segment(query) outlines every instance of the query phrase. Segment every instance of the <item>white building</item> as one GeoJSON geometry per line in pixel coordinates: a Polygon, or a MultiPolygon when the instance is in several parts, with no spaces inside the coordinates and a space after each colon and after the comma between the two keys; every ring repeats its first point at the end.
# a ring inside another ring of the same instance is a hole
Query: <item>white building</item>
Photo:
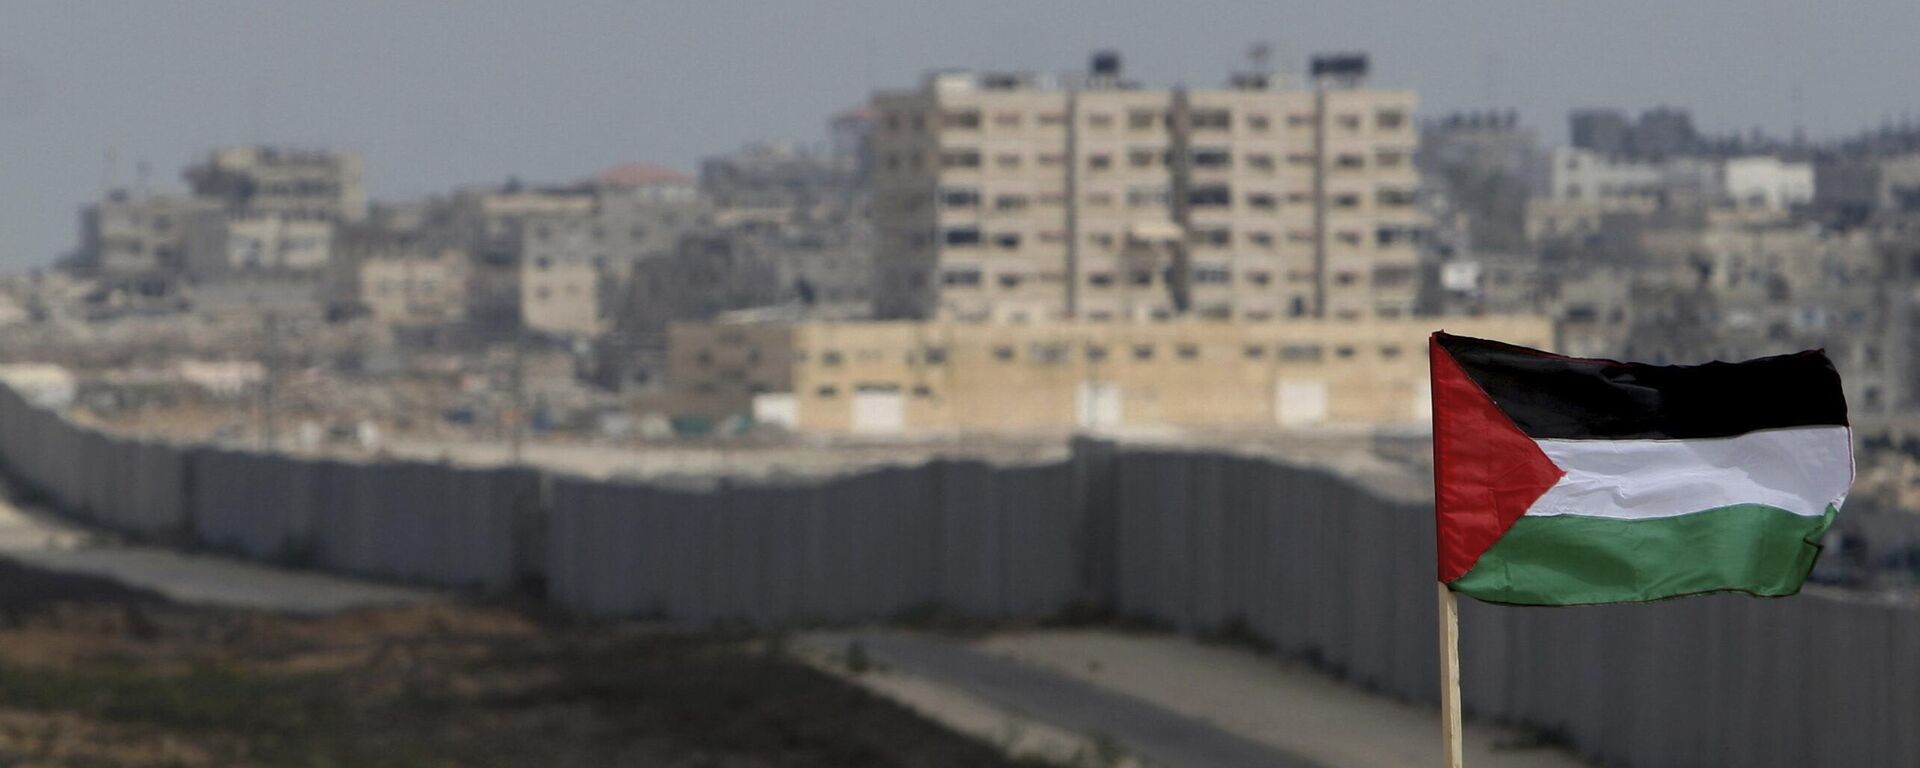
{"type": "Polygon", "coordinates": [[[1725,160],[1722,175],[1722,185],[1725,199],[1736,208],[1785,211],[1794,206],[1811,202],[1814,195],[1814,170],[1811,163],[1786,161],[1770,156],[1753,156],[1725,160]]]}

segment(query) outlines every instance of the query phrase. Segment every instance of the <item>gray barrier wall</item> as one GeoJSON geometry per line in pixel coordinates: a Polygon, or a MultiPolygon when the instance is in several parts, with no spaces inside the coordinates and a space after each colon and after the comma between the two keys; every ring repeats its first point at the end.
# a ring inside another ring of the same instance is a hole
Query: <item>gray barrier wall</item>
{"type": "Polygon", "coordinates": [[[193,538],[202,544],[259,559],[408,582],[499,590],[510,586],[523,576],[516,550],[538,511],[540,476],[526,469],[466,469],[412,462],[361,463],[299,459],[273,455],[206,449],[193,453],[193,538]]]}
{"type": "MultiPolygon", "coordinates": [[[[1920,759],[1920,610],[1811,593],[1783,601],[1719,595],[1649,604],[1579,608],[1510,608],[1462,600],[1463,699],[1470,714],[1531,725],[1562,737],[1602,764],[1637,766],[1911,766],[1920,759]]],[[[1119,607],[1126,612],[1201,631],[1239,621],[1287,655],[1310,659],[1359,684],[1420,702],[1437,699],[1431,509],[1427,505],[1389,501],[1320,472],[1213,454],[1123,453],[1118,460],[1119,607]]]]}
{"type": "Polygon", "coordinates": [[[1083,511],[1075,501],[1074,470],[1068,464],[1004,468],[975,462],[937,462],[917,467],[883,470],[818,482],[683,489],[560,478],[554,480],[547,597],[566,608],[599,615],[663,617],[696,621],[739,620],[762,624],[797,620],[852,621],[890,617],[926,607],[981,617],[1037,616],[1055,612],[1084,595],[1083,511]]]}
{"type": "MultiPolygon", "coordinates": [[[[589,615],[760,623],[875,620],[930,607],[980,617],[1044,617],[1085,599],[1187,631],[1240,630],[1366,687],[1418,702],[1436,699],[1432,519],[1428,503],[1390,500],[1325,471],[1214,453],[1133,450],[1082,440],[1070,462],[1018,467],[949,460],[812,482],[688,487],[551,478],[520,469],[478,470],[419,463],[325,461],[127,440],[80,428],[0,387],[0,462],[12,477],[72,513],[126,533],[211,546],[251,557],[396,580],[496,590],[539,575],[556,604],[589,615]]],[[[1646,605],[1558,609],[1508,609],[1465,600],[1462,606],[1463,694],[1470,713],[1542,728],[1609,766],[1897,766],[1920,759],[1920,610],[1812,593],[1786,601],[1710,596],[1646,605]]],[[[1873,518],[1872,524],[1910,530],[1908,519],[1873,518]]]]}

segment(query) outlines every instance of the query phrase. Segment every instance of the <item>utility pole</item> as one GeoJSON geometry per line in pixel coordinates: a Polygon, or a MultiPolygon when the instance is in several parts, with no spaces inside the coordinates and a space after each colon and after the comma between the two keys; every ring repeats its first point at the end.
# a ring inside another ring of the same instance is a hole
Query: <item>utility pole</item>
{"type": "Polygon", "coordinates": [[[264,333],[263,368],[263,381],[261,391],[261,417],[260,440],[262,450],[271,451],[277,447],[276,395],[279,351],[280,345],[277,311],[267,310],[263,324],[264,333]]]}
{"type": "Polygon", "coordinates": [[[521,464],[526,425],[528,417],[526,401],[525,372],[525,358],[526,332],[523,324],[515,330],[510,372],[510,382],[512,402],[512,415],[509,437],[509,460],[515,465],[521,464]]]}

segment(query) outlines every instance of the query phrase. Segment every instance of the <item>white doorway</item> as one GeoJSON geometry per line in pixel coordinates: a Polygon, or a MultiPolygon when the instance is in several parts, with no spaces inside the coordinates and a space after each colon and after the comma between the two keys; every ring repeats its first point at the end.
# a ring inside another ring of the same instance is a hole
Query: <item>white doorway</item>
{"type": "Polygon", "coordinates": [[[904,430],[905,399],[897,386],[861,385],[853,394],[851,401],[851,431],[857,434],[896,434],[904,430]]]}
{"type": "Polygon", "coordinates": [[[1080,386],[1078,396],[1077,426],[1082,429],[1095,430],[1116,428],[1121,425],[1123,400],[1119,385],[1111,382],[1101,382],[1083,381],[1080,386]]]}
{"type": "Polygon", "coordinates": [[[1274,412],[1277,425],[1283,427],[1300,427],[1324,424],[1327,419],[1327,384],[1321,380],[1280,379],[1274,386],[1274,412]]]}

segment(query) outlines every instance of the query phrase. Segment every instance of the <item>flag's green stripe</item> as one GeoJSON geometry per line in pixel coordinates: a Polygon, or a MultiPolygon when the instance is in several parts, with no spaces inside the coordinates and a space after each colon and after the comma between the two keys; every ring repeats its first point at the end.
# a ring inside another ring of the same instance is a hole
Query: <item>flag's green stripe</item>
{"type": "Polygon", "coordinates": [[[1487,602],[1529,605],[1563,605],[1646,601],[1712,591],[1737,590],[1763,597],[1796,594],[1819,553],[1819,543],[1837,511],[1830,504],[1823,518],[1797,515],[1766,505],[1746,504],[1711,509],[1682,516],[1634,520],[1566,515],[1522,517],[1466,574],[1449,585],[1455,590],[1487,602]]]}

